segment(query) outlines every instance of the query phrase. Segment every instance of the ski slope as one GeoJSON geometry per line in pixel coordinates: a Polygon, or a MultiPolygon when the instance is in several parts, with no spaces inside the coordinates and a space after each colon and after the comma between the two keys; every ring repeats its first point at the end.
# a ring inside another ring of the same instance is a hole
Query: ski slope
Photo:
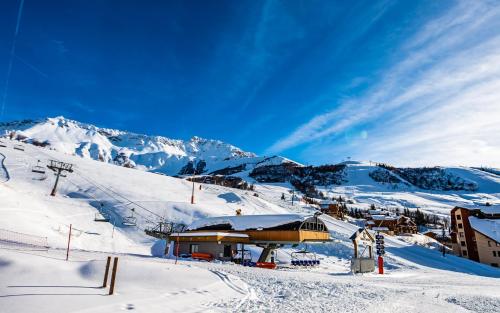
{"type": "MultiPolygon", "coordinates": [[[[51,248],[46,252],[0,249],[0,273],[3,279],[0,285],[0,308],[8,307],[10,312],[29,312],[24,305],[28,301],[41,312],[110,312],[133,309],[139,312],[196,312],[202,310],[220,312],[286,312],[293,309],[303,312],[357,312],[374,309],[384,312],[419,312],[428,311],[459,312],[493,312],[500,307],[500,270],[450,255],[443,258],[440,251],[411,243],[396,237],[386,236],[386,275],[351,275],[348,270],[353,248],[349,238],[357,229],[358,225],[323,216],[334,240],[325,244],[310,244],[307,248],[316,253],[322,265],[313,269],[298,269],[289,267],[290,254],[298,248],[286,247],[279,250],[277,257],[282,269],[275,271],[241,267],[230,264],[213,264],[184,261],[175,266],[168,260],[150,257],[153,250],[158,248],[158,242],[144,234],[144,229],[162,219],[188,224],[200,217],[235,214],[235,209],[242,209],[244,215],[294,213],[310,213],[314,208],[296,200],[292,206],[288,184],[256,184],[256,193],[213,185],[195,184],[195,204],[189,204],[193,185],[186,180],[117,166],[29,145],[22,151],[12,149],[16,142],[7,140],[7,147],[0,148],[4,172],[10,173],[0,184],[0,229],[46,237],[51,248]],[[108,254],[123,257],[117,297],[103,297],[103,290],[97,288],[102,275],[103,261],[108,254]],[[54,174],[38,175],[30,170],[39,161],[46,163],[50,158],[74,164],[74,171],[61,179],[56,198],[49,195],[54,181],[54,174]],[[115,224],[93,221],[101,202],[112,216],[115,224]],[[70,262],[63,261],[70,223],[73,228],[70,262]],[[122,226],[122,220],[133,212],[137,218],[137,227],[122,226]],[[469,301],[480,301],[481,306],[471,307],[469,301]],[[282,192],[288,198],[281,201],[282,192]]],[[[410,197],[425,198],[421,191],[403,192],[363,189],[361,182],[367,178],[360,171],[356,187],[351,185],[350,194],[357,202],[362,197],[410,197]]],[[[252,255],[257,256],[260,248],[253,248],[252,255]]],[[[349,186],[338,186],[348,192],[349,186]]],[[[341,188],[330,192],[340,194],[341,188]]],[[[432,197],[431,203],[441,203],[432,197]]]]}

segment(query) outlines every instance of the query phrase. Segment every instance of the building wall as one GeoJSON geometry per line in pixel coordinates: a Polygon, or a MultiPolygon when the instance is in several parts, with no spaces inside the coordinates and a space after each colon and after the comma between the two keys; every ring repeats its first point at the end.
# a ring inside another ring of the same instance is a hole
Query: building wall
{"type": "Polygon", "coordinates": [[[453,250],[457,255],[468,258],[475,261],[479,261],[478,249],[477,248],[475,234],[474,230],[470,227],[469,218],[470,212],[466,209],[456,207],[451,212],[451,221],[452,229],[455,234],[456,243],[453,245],[453,250]]]}
{"type": "Polygon", "coordinates": [[[494,266],[500,266],[500,243],[493,240],[476,231],[475,235],[477,246],[479,257],[479,261],[482,263],[494,266]]]}
{"type": "MultiPolygon", "coordinates": [[[[216,242],[184,242],[180,241],[179,244],[179,255],[186,254],[191,254],[190,248],[192,244],[198,245],[198,253],[208,253],[212,255],[216,259],[226,261],[230,261],[231,257],[223,257],[224,249],[224,245],[231,245],[232,251],[237,249],[237,243],[223,242],[220,243],[216,242]]],[[[177,250],[174,250],[174,254],[175,254],[177,250]]],[[[176,247],[173,248],[176,249],[176,247]]]]}

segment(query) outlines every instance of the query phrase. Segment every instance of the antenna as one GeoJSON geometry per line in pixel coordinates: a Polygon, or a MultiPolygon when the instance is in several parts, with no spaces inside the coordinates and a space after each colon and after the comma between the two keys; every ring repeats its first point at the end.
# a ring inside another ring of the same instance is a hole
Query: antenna
{"type": "Polygon", "coordinates": [[[55,172],[56,176],[56,180],[51,193],[51,196],[55,196],[59,178],[63,172],[67,172],[72,173],[73,171],[72,166],[73,168],[73,164],[62,162],[60,161],[50,160],[50,165],[46,166],[50,169],[55,172]]]}

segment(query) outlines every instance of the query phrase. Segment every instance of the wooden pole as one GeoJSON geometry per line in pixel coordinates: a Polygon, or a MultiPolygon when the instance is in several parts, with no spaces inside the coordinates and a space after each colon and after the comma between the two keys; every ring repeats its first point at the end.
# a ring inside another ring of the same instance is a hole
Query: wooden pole
{"type": "Polygon", "coordinates": [[[179,233],[177,233],[176,248],[175,246],[176,250],[176,254],[175,252],[176,255],[175,264],[177,264],[177,262],[179,254],[179,233]]]}
{"type": "Polygon", "coordinates": [[[115,282],[117,269],[118,263],[118,257],[114,257],[114,259],[112,271],[111,281],[110,286],[109,295],[113,295],[114,291],[115,282]]]}
{"type": "Polygon", "coordinates": [[[69,257],[69,253],[70,243],[72,228],[72,224],[70,224],[69,230],[68,241],[67,248],[66,261],[68,261],[69,257]]]}
{"type": "Polygon", "coordinates": [[[108,256],[107,259],[105,271],[103,283],[102,288],[103,288],[107,287],[107,283],[109,271],[109,269],[111,261],[111,256],[108,256]]]}

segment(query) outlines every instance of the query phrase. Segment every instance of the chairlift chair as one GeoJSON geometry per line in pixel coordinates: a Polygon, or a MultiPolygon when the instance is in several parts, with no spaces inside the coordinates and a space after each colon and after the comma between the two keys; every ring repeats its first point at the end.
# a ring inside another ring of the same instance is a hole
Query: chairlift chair
{"type": "Polygon", "coordinates": [[[305,250],[302,250],[298,251],[292,252],[291,257],[291,264],[294,266],[316,266],[320,264],[320,262],[317,258],[315,253],[305,250]]]}
{"type": "Polygon", "coordinates": [[[137,218],[135,217],[134,216],[135,209],[133,208],[130,210],[132,211],[130,216],[124,217],[122,223],[123,226],[136,226],[137,224],[137,218]]]}
{"type": "Polygon", "coordinates": [[[94,221],[97,222],[109,222],[110,220],[110,216],[107,212],[103,211],[100,211],[95,213],[95,217],[94,221]]]}
{"type": "Polygon", "coordinates": [[[45,168],[41,166],[40,165],[40,160],[38,160],[37,165],[33,166],[32,168],[32,172],[41,174],[45,174],[46,172],[45,168]]]}

